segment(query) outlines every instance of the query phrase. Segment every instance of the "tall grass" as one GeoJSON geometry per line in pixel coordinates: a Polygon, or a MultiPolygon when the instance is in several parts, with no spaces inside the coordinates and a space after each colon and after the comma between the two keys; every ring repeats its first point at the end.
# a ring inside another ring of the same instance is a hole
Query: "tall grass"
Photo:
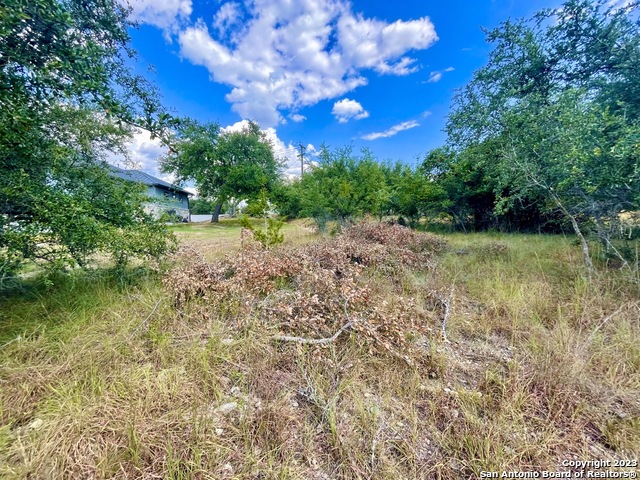
{"type": "Polygon", "coordinates": [[[450,250],[438,257],[436,268],[395,278],[374,269],[363,275],[375,294],[392,305],[402,297],[415,299],[415,311],[434,332],[425,338],[407,338],[423,345],[426,362],[410,366],[393,356],[376,353],[355,332],[323,347],[273,341],[265,324],[232,298],[218,305],[202,301],[178,310],[156,276],[139,274],[123,284],[108,276],[75,274],[50,286],[36,286],[0,299],[0,478],[307,478],[475,478],[483,471],[557,469],[561,460],[630,458],[640,450],[640,314],[637,288],[614,269],[590,280],[582,269],[580,254],[568,239],[554,236],[473,234],[448,236],[450,250]],[[446,343],[440,336],[442,309],[428,292],[448,292],[454,284],[446,343]]]}
{"type": "Polygon", "coordinates": [[[480,470],[540,466],[555,468],[562,455],[574,455],[580,458],[609,458],[616,455],[634,455],[640,445],[640,387],[639,350],[634,344],[640,333],[638,288],[623,272],[602,270],[596,278],[588,279],[572,241],[557,236],[493,235],[456,235],[449,237],[454,250],[441,265],[449,278],[455,278],[461,285],[461,304],[452,326],[458,344],[457,353],[464,358],[484,343],[489,363],[478,386],[481,397],[472,396],[461,403],[466,413],[461,426],[463,435],[448,435],[452,452],[460,451],[464,462],[477,474],[480,470]]]}

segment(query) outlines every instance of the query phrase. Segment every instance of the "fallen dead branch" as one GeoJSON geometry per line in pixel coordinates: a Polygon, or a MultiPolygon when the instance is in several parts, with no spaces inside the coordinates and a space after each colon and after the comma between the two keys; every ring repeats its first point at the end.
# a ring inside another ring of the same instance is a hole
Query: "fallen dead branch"
{"type": "Polygon", "coordinates": [[[344,331],[353,326],[354,321],[350,321],[342,326],[333,336],[325,338],[319,339],[309,339],[301,337],[289,336],[274,336],[272,340],[279,341],[284,341],[295,342],[305,344],[320,345],[330,343],[336,340],[344,331]]]}
{"type": "Polygon", "coordinates": [[[160,304],[162,299],[158,299],[150,313],[147,316],[130,334],[130,338],[133,338],[140,329],[148,324],[149,321],[154,314],[158,308],[160,304]]]}
{"type": "MultiPolygon", "coordinates": [[[[341,327],[333,336],[325,338],[319,339],[308,339],[303,337],[291,336],[277,336],[273,337],[273,340],[278,341],[284,341],[295,342],[304,344],[319,345],[330,343],[334,341],[347,329],[352,327],[354,322],[350,319],[346,324],[341,327]]],[[[348,318],[347,306],[350,299],[347,299],[343,305],[343,309],[345,317],[348,318]]]]}
{"type": "Polygon", "coordinates": [[[445,298],[437,292],[431,292],[434,298],[435,298],[444,306],[445,310],[441,326],[442,337],[444,342],[449,343],[446,332],[447,322],[450,315],[451,307],[451,303],[454,293],[454,285],[452,285],[450,289],[449,297],[445,298]]]}
{"type": "Polygon", "coordinates": [[[622,305],[612,313],[605,317],[593,330],[582,345],[582,348],[585,349],[592,343],[595,338],[598,332],[610,321],[622,312],[626,308],[635,306],[637,309],[638,305],[638,302],[630,304],[628,303],[622,305]]]}

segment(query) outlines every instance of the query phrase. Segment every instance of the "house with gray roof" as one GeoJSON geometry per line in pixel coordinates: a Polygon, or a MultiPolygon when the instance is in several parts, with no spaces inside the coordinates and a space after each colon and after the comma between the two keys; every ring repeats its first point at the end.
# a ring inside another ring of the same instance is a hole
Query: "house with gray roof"
{"type": "Polygon", "coordinates": [[[149,200],[145,206],[146,210],[158,218],[164,213],[178,216],[182,221],[186,222],[190,221],[189,198],[192,194],[177,186],[138,170],[122,169],[109,164],[110,175],[119,178],[129,181],[142,184],[148,186],[148,194],[149,200]]]}

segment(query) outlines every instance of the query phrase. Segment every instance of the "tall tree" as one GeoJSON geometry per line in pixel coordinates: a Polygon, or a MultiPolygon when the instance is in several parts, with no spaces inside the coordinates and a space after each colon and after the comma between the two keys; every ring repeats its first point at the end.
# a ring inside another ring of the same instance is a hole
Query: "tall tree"
{"type": "Polygon", "coordinates": [[[319,158],[319,164],[311,168],[294,188],[294,193],[299,192],[300,211],[301,215],[313,217],[322,229],[328,219],[335,219],[342,223],[365,214],[380,216],[385,208],[388,192],[383,171],[371,152],[365,149],[360,156],[354,155],[350,147],[331,150],[323,145],[319,158]]]}
{"type": "Polygon", "coordinates": [[[98,162],[110,151],[121,151],[134,126],[144,126],[158,132],[170,117],[162,114],[154,90],[144,78],[131,74],[126,62],[136,54],[129,46],[127,10],[116,0],[6,0],[0,7],[0,270],[6,273],[14,270],[26,260],[45,259],[57,264],[78,264],[97,249],[110,250],[121,261],[129,255],[157,253],[168,245],[162,228],[153,222],[142,210],[142,196],[136,187],[111,179],[98,162]],[[129,240],[151,233],[159,235],[153,248],[129,240]]]}
{"type": "Polygon", "coordinates": [[[216,201],[211,222],[217,222],[222,205],[231,198],[254,198],[264,189],[271,190],[278,180],[280,164],[275,157],[269,140],[256,123],[250,122],[239,131],[227,131],[221,133],[218,125],[214,123],[201,123],[187,118],[168,141],[170,151],[161,161],[162,171],[174,173],[180,181],[194,180],[201,196],[216,201]]]}
{"type": "Polygon", "coordinates": [[[496,204],[497,210],[528,195],[539,195],[565,215],[581,242],[586,264],[590,271],[592,267],[585,231],[594,223],[598,236],[625,263],[611,242],[612,225],[619,221],[621,212],[626,209],[637,209],[640,188],[638,139],[637,135],[640,116],[640,28],[637,2],[617,9],[604,0],[569,0],[559,8],[542,11],[530,20],[508,21],[486,34],[488,41],[495,44],[487,65],[475,73],[473,79],[456,97],[447,127],[450,143],[460,153],[490,140],[499,159],[501,190],[507,193],[496,204]]]}
{"type": "Polygon", "coordinates": [[[392,166],[386,165],[382,167],[385,174],[389,194],[385,203],[385,213],[400,215],[409,219],[410,226],[416,226],[422,217],[429,216],[445,207],[444,202],[446,201],[445,192],[441,185],[434,182],[419,169],[413,169],[407,165],[399,163],[392,166]]]}

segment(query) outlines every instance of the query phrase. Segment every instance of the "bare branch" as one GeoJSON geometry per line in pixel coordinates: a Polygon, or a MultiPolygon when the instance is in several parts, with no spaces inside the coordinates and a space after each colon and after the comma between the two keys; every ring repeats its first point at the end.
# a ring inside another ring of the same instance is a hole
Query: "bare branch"
{"type": "MultiPolygon", "coordinates": [[[[354,322],[353,320],[349,320],[346,324],[341,327],[333,336],[325,338],[319,339],[309,339],[301,337],[289,336],[277,336],[273,337],[273,340],[278,341],[284,341],[295,342],[305,344],[320,345],[330,343],[335,341],[344,331],[353,326],[354,322]]],[[[343,308],[345,313],[345,317],[349,319],[347,312],[347,307],[349,299],[347,298],[345,301],[343,308]]]]}
{"type": "MultiPolygon", "coordinates": [[[[628,306],[628,304],[622,304],[619,308],[609,315],[602,320],[594,329],[589,336],[584,344],[585,346],[592,342],[595,337],[598,331],[602,329],[607,323],[623,311],[624,308],[628,306]]],[[[635,305],[637,306],[637,302],[635,305]]]]}
{"type": "Polygon", "coordinates": [[[451,285],[450,292],[448,298],[445,298],[438,293],[432,291],[431,294],[444,306],[445,310],[441,328],[442,336],[444,342],[449,342],[446,332],[447,321],[449,317],[451,308],[451,301],[453,297],[455,285],[451,285]]]}
{"type": "Polygon", "coordinates": [[[277,336],[273,337],[273,340],[280,341],[284,341],[295,342],[305,344],[320,345],[330,343],[336,340],[344,331],[353,326],[354,321],[350,321],[340,328],[333,336],[325,338],[319,339],[309,339],[301,337],[289,336],[277,336]]]}
{"type": "Polygon", "coordinates": [[[133,331],[130,335],[130,338],[133,338],[135,335],[142,327],[147,325],[150,319],[156,311],[161,302],[161,299],[158,299],[155,304],[153,308],[146,318],[133,331]]]}

